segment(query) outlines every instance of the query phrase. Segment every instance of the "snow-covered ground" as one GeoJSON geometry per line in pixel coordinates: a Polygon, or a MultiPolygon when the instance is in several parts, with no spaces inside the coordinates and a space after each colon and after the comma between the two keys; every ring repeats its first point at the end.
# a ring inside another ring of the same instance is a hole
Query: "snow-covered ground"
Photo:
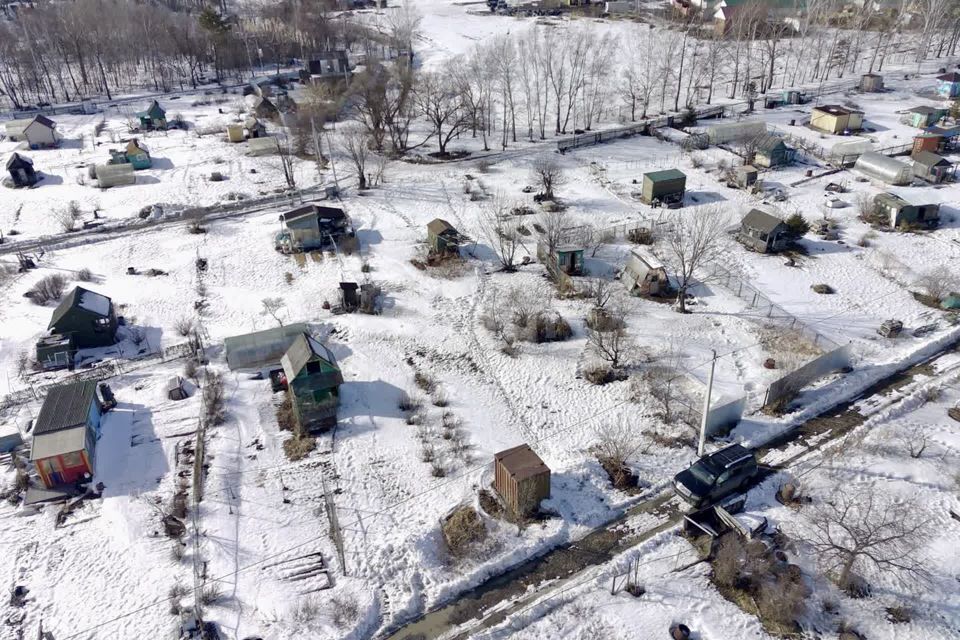
{"type": "MultiPolygon", "coordinates": [[[[360,195],[347,189],[343,203],[358,231],[360,255],[283,256],[272,249],[280,209],[209,223],[205,234],[189,234],[184,222],[46,250],[34,271],[8,276],[0,295],[0,388],[10,393],[57,379],[62,373],[18,378],[17,361],[44,333],[52,308],[34,305],[22,295],[41,277],[60,272],[75,284],[81,269],[93,270],[94,282],[80,284],[111,297],[130,323],[146,329],[151,349],[180,344],[177,321],[196,316],[195,300],[208,300],[200,315],[214,369],[226,375],[228,420],[211,431],[206,489],[196,523],[200,545],[183,550],[163,535],[160,509],[178,488],[178,448],[193,441],[200,400],[168,401],[163,388],[183,363],[133,365],[109,380],[120,404],[104,421],[95,476],[106,491],[57,526],[55,511],[0,506],[0,575],[31,590],[23,609],[3,604],[2,618],[21,616],[26,638],[42,623],[58,638],[160,638],[172,631],[171,587],[192,587],[194,559],[220,594],[206,609],[231,638],[366,637],[430,608],[548,547],[578,538],[638,499],[614,490],[590,450],[601,425],[623,421],[647,436],[659,430],[691,436],[692,429],[663,424],[653,399],[630,400],[631,381],[592,386],[581,375],[593,357],[584,331],[589,299],[550,299],[548,303],[573,325],[572,340],[542,345],[522,343],[516,357],[507,356],[481,320],[491,297],[514,289],[550,297],[532,236],[518,254],[533,261],[511,274],[499,272],[479,221],[497,195],[512,203],[532,204],[523,191],[539,149],[562,162],[568,181],[558,189],[572,220],[601,228],[634,223],[665,223],[703,207],[718,207],[733,226],[752,207],[838,221],[841,243],[806,236],[807,254],[788,267],[784,258],[757,255],[725,236],[721,263],[802,322],[840,345],[850,343],[856,370],[806,392],[807,412],[862,389],[902,362],[939,349],[956,336],[949,317],[917,301],[909,290],[924,271],[950,263],[957,250],[960,188],[922,186],[891,189],[914,201],[942,202],[943,226],[931,233],[873,233],[857,218],[856,197],[882,191],[847,171],[794,186],[817,161],[762,174],[763,181],[790,194],[786,202],[769,202],[723,185],[716,164],[736,159],[718,148],[687,156],[672,142],[640,137],[555,155],[546,143],[484,163],[388,164],[384,185],[360,195]],[[260,301],[282,297],[281,321],[314,323],[344,370],[338,428],[301,462],[287,462],[268,383],[226,371],[223,338],[277,325],[260,301]],[[456,560],[446,551],[437,522],[459,504],[476,504],[478,489],[490,485],[492,453],[524,442],[530,442],[553,471],[550,520],[523,528],[486,518],[491,535],[474,557],[456,560]],[[449,278],[414,266],[428,221],[442,217],[478,241],[461,274],[449,278]],[[678,210],[650,209],[634,196],[643,171],[679,166],[688,176],[688,206],[678,210]],[[378,283],[386,294],[382,316],[334,315],[323,307],[338,300],[338,283],[366,278],[378,283]],[[424,425],[409,425],[397,401],[414,392],[417,372],[435,378],[449,405],[438,408],[426,396],[424,425]],[[346,550],[342,568],[329,534],[321,474],[332,483],[346,550]],[[457,452],[440,427],[445,411],[457,419],[468,450],[457,452]],[[844,180],[846,208],[824,209],[824,186],[844,180]],[[895,341],[879,338],[875,329],[887,318],[902,319],[907,331],[895,341]],[[435,443],[445,476],[439,478],[422,458],[422,438],[435,443]],[[338,627],[335,602],[356,602],[356,614],[338,627]],[[330,591],[314,571],[320,553],[334,577],[330,591]],[[127,268],[164,270],[166,276],[128,275],[127,268]],[[200,293],[196,258],[208,260],[200,293]],[[830,284],[835,295],[816,294],[814,284],[830,284]],[[917,338],[910,331],[933,323],[937,328],[917,338]]],[[[287,184],[278,158],[250,158],[221,134],[198,137],[191,130],[141,136],[155,160],[134,185],[99,191],[81,166],[104,161],[126,133],[124,112],[114,112],[57,118],[66,141],[60,149],[29,152],[45,178],[35,190],[1,190],[0,227],[28,238],[61,233],[57,213],[77,201],[85,219],[131,219],[148,204],[202,205],[273,193],[287,184]],[[103,116],[108,126],[92,144],[93,129],[103,116]],[[211,171],[222,171],[227,181],[208,182],[211,171]]],[[[639,546],[647,597],[610,596],[604,575],[513,618],[491,637],[657,637],[675,620],[691,625],[703,638],[766,638],[758,622],[715,593],[702,564],[672,573],[692,556],[688,544],[667,532],[639,546]]],[[[759,409],[765,388],[783,372],[762,366],[767,358],[800,362],[764,337],[765,315],[715,281],[696,287],[692,314],[679,315],[668,304],[632,298],[626,327],[636,346],[630,363],[670,358],[689,379],[706,382],[712,350],[718,352],[714,402],[748,396],[748,411],[759,409]]],[[[941,602],[918,603],[924,622],[896,628],[897,638],[948,637],[956,628],[956,523],[941,515],[954,498],[943,477],[956,462],[956,429],[943,412],[958,399],[949,386],[940,398],[900,415],[879,414],[866,425],[876,439],[908,422],[930,429],[931,452],[916,462],[874,447],[842,459],[846,474],[881,491],[921,493],[944,532],[931,540],[941,602]]],[[[529,22],[498,16],[470,17],[486,5],[426,2],[423,58],[428,67],[474,42],[529,22]]],[[[895,113],[914,104],[931,104],[929,76],[914,81],[888,80],[892,93],[848,96],[865,111],[880,147],[909,141],[914,131],[895,113]]],[[[645,486],[660,486],[695,458],[691,447],[667,448],[647,437],[630,464],[645,486]]],[[[225,103],[190,106],[194,98],[161,102],[199,128],[235,119],[232,94],[225,103]]],[[[810,414],[776,418],[752,412],[731,437],[758,443],[810,414]]],[[[803,532],[803,517],[774,502],[769,484],[752,493],[750,508],[792,531],[803,532]]],[[[621,239],[587,253],[587,272],[607,279],[624,264],[630,247],[621,239]]],[[[844,613],[871,637],[895,637],[882,621],[869,622],[887,601],[881,595],[863,605],[844,603],[844,613]]],[[[757,115],[791,133],[821,137],[786,123],[809,111],[809,105],[757,115]]],[[[7,410],[6,419],[24,427],[40,406],[33,401],[7,410]]],[[[320,182],[312,162],[294,164],[301,187],[320,182]]],[[[480,141],[462,135],[450,148],[479,151],[480,141]]],[[[836,479],[808,480],[811,493],[836,479]]],[[[2,140],[0,156],[16,146],[2,140]]]]}

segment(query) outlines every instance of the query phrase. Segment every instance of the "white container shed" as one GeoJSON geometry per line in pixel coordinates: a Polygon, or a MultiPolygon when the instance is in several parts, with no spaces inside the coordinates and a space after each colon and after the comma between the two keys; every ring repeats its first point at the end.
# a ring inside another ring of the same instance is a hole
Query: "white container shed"
{"type": "Polygon", "coordinates": [[[751,121],[744,121],[725,123],[713,126],[706,129],[709,143],[714,145],[751,139],[767,135],[767,126],[764,121],[756,120],[751,121]]]}
{"type": "Polygon", "coordinates": [[[136,184],[136,178],[133,165],[130,163],[123,163],[121,164],[105,164],[96,166],[96,175],[100,189],[116,186],[136,184]]]}
{"type": "Polygon", "coordinates": [[[890,185],[903,185],[910,184],[913,180],[913,173],[912,166],[895,159],[873,151],[861,154],[853,168],[871,179],[880,181],[890,185]]]}

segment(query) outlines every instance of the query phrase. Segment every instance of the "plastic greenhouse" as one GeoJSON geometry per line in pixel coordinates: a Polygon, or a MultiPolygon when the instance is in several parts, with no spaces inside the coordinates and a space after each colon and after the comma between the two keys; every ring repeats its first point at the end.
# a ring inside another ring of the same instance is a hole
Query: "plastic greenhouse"
{"type": "Polygon", "coordinates": [[[830,158],[831,162],[852,163],[862,154],[872,151],[874,145],[868,140],[862,138],[838,143],[832,146],[830,150],[830,158]]]}
{"type": "Polygon", "coordinates": [[[765,122],[761,121],[742,121],[720,124],[706,129],[708,139],[711,144],[723,144],[728,142],[739,141],[766,135],[767,131],[767,126],[765,122]]]}
{"type": "Polygon", "coordinates": [[[890,157],[874,152],[866,152],[859,157],[853,168],[868,177],[892,185],[901,185],[910,184],[913,179],[913,173],[912,166],[890,157]]]}
{"type": "Polygon", "coordinates": [[[129,163],[121,164],[105,164],[96,166],[96,175],[99,187],[104,188],[123,185],[129,185],[137,183],[133,165],[129,163]]]}
{"type": "Polygon", "coordinates": [[[232,337],[227,337],[224,341],[227,362],[230,370],[256,370],[269,367],[279,367],[280,360],[296,337],[304,333],[309,333],[309,325],[302,323],[297,323],[280,327],[232,337]]]}

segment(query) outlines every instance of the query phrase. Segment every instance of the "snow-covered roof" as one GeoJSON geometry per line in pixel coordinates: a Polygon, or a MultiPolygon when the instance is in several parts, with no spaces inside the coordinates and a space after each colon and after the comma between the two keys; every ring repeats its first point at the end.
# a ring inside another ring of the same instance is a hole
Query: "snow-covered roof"
{"type": "Polygon", "coordinates": [[[78,302],[78,306],[92,312],[102,316],[109,316],[110,304],[110,299],[104,295],[85,290],[80,293],[78,302]]]}

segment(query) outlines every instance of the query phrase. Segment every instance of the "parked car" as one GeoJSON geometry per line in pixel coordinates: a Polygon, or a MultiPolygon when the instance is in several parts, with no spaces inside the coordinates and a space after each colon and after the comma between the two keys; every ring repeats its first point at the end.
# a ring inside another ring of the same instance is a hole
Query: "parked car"
{"type": "Polygon", "coordinates": [[[758,472],[758,465],[754,452],[738,444],[734,444],[701,458],[687,469],[677,474],[674,479],[674,487],[677,494],[685,501],[695,507],[703,507],[722,499],[746,487],[758,472]]]}

